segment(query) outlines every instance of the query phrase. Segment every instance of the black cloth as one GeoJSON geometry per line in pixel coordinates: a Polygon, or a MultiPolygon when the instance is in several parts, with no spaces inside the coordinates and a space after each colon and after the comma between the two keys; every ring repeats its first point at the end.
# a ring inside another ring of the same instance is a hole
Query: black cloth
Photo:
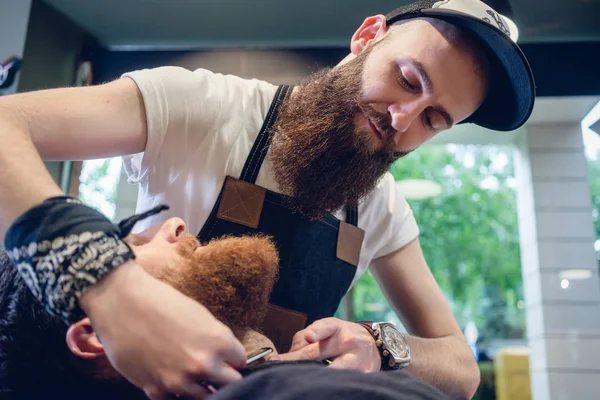
{"type": "Polygon", "coordinates": [[[324,366],[321,362],[307,361],[299,362],[275,362],[259,365],[239,383],[226,386],[210,396],[208,400],[229,400],[236,399],[259,400],[267,399],[288,400],[323,399],[331,400],[449,400],[449,397],[434,387],[401,370],[369,373],[347,370],[341,370],[324,366]]]}
{"type": "Polygon", "coordinates": [[[254,364],[249,366],[239,371],[242,376],[246,377],[258,372],[275,368],[280,366],[301,365],[322,366],[326,366],[326,363],[322,361],[308,360],[299,360],[295,361],[265,361],[254,364]]]}

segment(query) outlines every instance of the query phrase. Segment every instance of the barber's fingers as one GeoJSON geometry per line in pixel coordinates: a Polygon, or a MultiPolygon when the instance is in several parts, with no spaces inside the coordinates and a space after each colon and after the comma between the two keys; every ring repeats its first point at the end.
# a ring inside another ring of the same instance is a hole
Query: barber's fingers
{"type": "Polygon", "coordinates": [[[346,369],[359,370],[365,372],[369,372],[368,367],[365,363],[361,363],[357,355],[353,353],[347,353],[336,358],[330,363],[328,367],[338,369],[346,369]]]}
{"type": "MultiPolygon", "coordinates": [[[[238,370],[246,367],[247,358],[247,354],[245,349],[241,342],[236,339],[235,336],[231,335],[231,338],[221,350],[219,355],[222,360],[233,368],[238,370]]],[[[242,378],[240,374],[238,379],[237,376],[234,380],[222,382],[224,383],[228,383],[236,381],[242,378]]]]}
{"type": "Polygon", "coordinates": [[[339,331],[342,326],[341,321],[335,318],[323,318],[325,319],[317,320],[306,328],[296,333],[293,338],[291,347],[289,351],[292,352],[296,351],[312,343],[315,343],[326,339],[335,335],[339,331]]]}
{"type": "Polygon", "coordinates": [[[294,336],[292,339],[292,344],[289,350],[287,351],[292,352],[293,352],[298,350],[308,345],[309,343],[305,336],[307,335],[307,333],[312,335],[312,332],[308,332],[305,328],[304,330],[298,331],[294,336]]]}
{"type": "Polygon", "coordinates": [[[238,371],[234,369],[230,366],[226,364],[219,364],[214,367],[210,374],[210,383],[216,387],[218,387],[237,382],[242,379],[242,375],[238,371]]]}
{"type": "Polygon", "coordinates": [[[339,332],[343,328],[345,321],[340,320],[336,318],[325,318],[316,321],[309,327],[313,334],[307,336],[307,340],[312,343],[326,339],[333,336],[339,332]]]}
{"type": "Polygon", "coordinates": [[[314,343],[309,344],[297,350],[275,356],[271,360],[286,361],[309,360],[323,360],[329,358],[334,358],[342,354],[341,343],[334,337],[333,337],[314,343]]]}
{"type": "Polygon", "coordinates": [[[171,386],[170,392],[175,393],[179,398],[190,399],[203,399],[208,395],[215,392],[216,388],[237,382],[241,380],[242,376],[232,365],[242,368],[246,365],[246,353],[244,347],[234,337],[233,340],[225,341],[219,347],[216,351],[215,357],[210,361],[206,363],[201,362],[197,364],[197,369],[182,382],[174,386],[171,386]]]}
{"type": "MultiPolygon", "coordinates": [[[[165,381],[163,385],[159,386],[152,386],[144,390],[147,397],[152,400],[164,400],[176,398],[189,399],[203,399],[217,390],[216,388],[239,381],[243,378],[240,373],[227,364],[220,363],[211,368],[210,382],[201,380],[190,375],[185,379],[179,379],[174,377],[169,381],[165,381]]],[[[199,373],[198,376],[205,376],[207,373],[199,373]]]]}
{"type": "MultiPolygon", "coordinates": [[[[308,345],[309,343],[306,338],[305,336],[307,333],[306,329],[296,333],[292,339],[292,344],[288,352],[293,352],[298,350],[308,345]]],[[[268,358],[273,358],[272,356],[268,358]]]]}

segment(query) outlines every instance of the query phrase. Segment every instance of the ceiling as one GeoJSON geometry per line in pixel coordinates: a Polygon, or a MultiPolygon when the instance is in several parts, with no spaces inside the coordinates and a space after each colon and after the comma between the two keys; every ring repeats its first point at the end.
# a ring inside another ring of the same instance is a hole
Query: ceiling
{"type": "MultiPolygon", "coordinates": [[[[282,48],[325,47],[346,47],[352,34],[367,16],[387,12],[411,1],[407,0],[305,0],[301,1],[279,0],[104,0],[92,1],[70,0],[42,0],[68,17],[98,39],[102,45],[114,49],[147,48],[160,49],[187,48],[276,47],[282,48]]],[[[538,43],[584,41],[600,41],[600,0],[488,0],[490,4],[494,3],[499,11],[511,15],[520,28],[520,43],[538,43]]]]}
{"type": "MultiPolygon", "coordinates": [[[[184,50],[242,48],[322,49],[329,52],[335,48],[347,49],[351,35],[367,16],[386,13],[413,0],[305,0],[301,1],[281,0],[104,0],[92,1],[70,0],[37,0],[56,9],[97,39],[101,45],[110,50],[184,50]]],[[[600,0],[483,0],[502,13],[511,17],[517,23],[520,33],[519,41],[523,46],[531,63],[538,86],[538,94],[546,97],[538,99],[530,123],[579,122],[598,101],[600,92],[597,66],[600,61],[600,0]]],[[[475,130],[463,125],[439,140],[462,141],[498,142],[498,132],[475,130]]],[[[511,134],[505,134],[500,141],[512,141],[511,134]]]]}

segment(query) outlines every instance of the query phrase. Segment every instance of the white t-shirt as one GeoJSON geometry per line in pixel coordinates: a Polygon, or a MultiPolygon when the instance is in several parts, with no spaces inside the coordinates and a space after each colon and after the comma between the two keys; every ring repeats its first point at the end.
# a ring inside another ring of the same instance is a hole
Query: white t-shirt
{"type": "MultiPolygon", "coordinates": [[[[198,234],[212,210],[227,175],[239,177],[278,87],[264,81],[214,73],[204,69],[192,71],[178,67],[161,67],[131,72],[123,75],[134,80],[141,91],[145,105],[148,130],[145,152],[124,157],[124,166],[130,183],[139,183],[137,211],[142,212],[160,204],[169,204],[170,210],[139,222],[136,226],[136,232],[175,216],[186,221],[188,233],[198,234]]],[[[403,247],[418,236],[419,230],[409,205],[397,189],[392,176],[388,172],[373,192],[363,200],[358,209],[358,224],[365,232],[357,273],[352,284],[363,274],[373,259],[383,256],[403,247]]],[[[268,157],[263,163],[256,184],[281,194],[273,177],[268,157]]],[[[338,219],[345,220],[344,210],[334,214],[338,219]]]]}

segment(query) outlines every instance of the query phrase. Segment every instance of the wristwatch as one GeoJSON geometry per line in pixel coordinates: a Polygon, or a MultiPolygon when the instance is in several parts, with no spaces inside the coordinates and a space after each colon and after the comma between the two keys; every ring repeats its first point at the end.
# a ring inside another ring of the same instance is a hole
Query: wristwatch
{"type": "Polygon", "coordinates": [[[393,324],[385,322],[359,321],[358,323],[366,329],[373,337],[381,356],[382,361],[381,370],[397,370],[407,367],[410,363],[410,347],[403,334],[395,328],[393,324]]]}

